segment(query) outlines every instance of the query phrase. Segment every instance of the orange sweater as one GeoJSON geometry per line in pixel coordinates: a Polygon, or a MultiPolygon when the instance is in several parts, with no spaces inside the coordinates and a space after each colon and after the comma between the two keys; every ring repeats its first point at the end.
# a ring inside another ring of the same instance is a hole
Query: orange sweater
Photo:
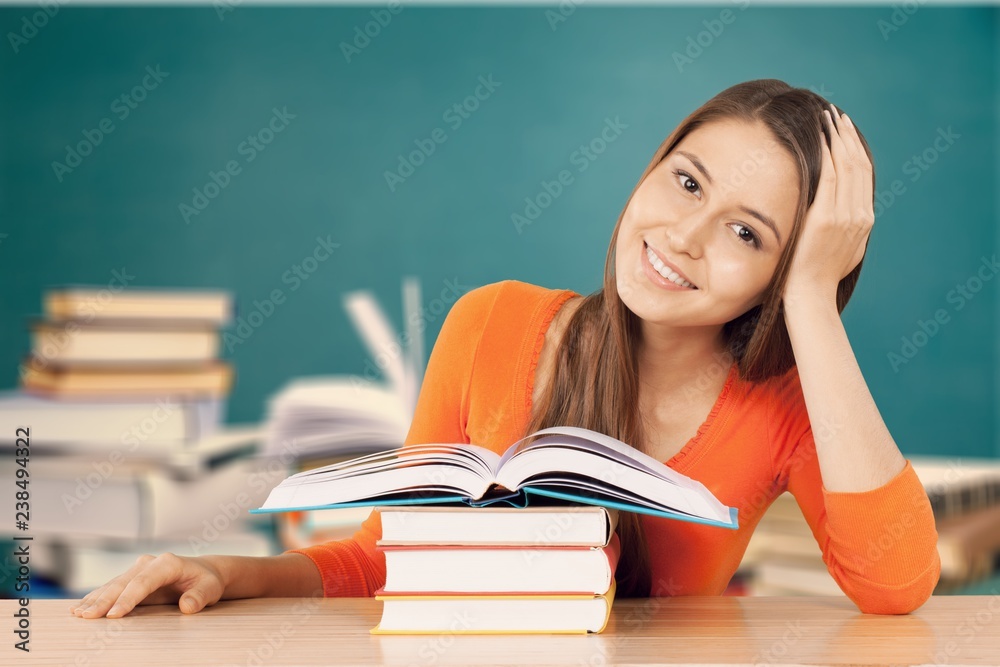
{"type": "MultiPolygon", "coordinates": [[[[823,487],[811,429],[796,369],[762,383],[750,384],[738,379],[735,365],[717,369],[729,375],[716,404],[696,435],[666,465],[704,484],[723,504],[738,508],[739,530],[642,515],[650,552],[653,595],[721,595],[738,566],[754,528],[772,501],[786,489],[794,495],[821,549],[824,562],[843,591],[864,613],[908,613],[923,604],[936,586],[940,572],[935,523],[925,491],[910,463],[884,486],[865,492],[829,492],[823,487]]],[[[534,372],[547,328],[558,308],[577,293],[570,290],[551,290],[511,279],[476,288],[461,296],[448,313],[430,357],[405,445],[424,443],[476,443],[499,453],[520,437],[530,414],[534,372]]],[[[352,538],[295,550],[313,559],[322,576],[326,597],[372,596],[385,580],[385,557],[374,548],[382,533],[379,513],[374,510],[352,538]]]]}

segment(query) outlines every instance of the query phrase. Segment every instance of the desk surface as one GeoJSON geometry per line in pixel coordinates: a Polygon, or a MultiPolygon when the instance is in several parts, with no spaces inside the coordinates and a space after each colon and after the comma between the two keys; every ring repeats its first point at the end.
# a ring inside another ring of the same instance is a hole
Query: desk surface
{"type": "Polygon", "coordinates": [[[1000,665],[1000,595],[985,596],[934,596],[913,614],[893,616],[863,615],[847,597],[684,597],[616,600],[607,629],[598,635],[429,635],[381,636],[368,633],[379,622],[382,602],[369,598],[287,599],[281,598],[223,601],[195,615],[182,615],[174,605],[142,606],[123,619],[80,619],[68,613],[68,600],[35,600],[30,602],[30,655],[13,648],[15,600],[3,600],[0,606],[1,665],[72,665],[76,667],[114,665],[397,665],[549,664],[590,666],[625,663],[768,664],[903,664],[1000,665]]]}

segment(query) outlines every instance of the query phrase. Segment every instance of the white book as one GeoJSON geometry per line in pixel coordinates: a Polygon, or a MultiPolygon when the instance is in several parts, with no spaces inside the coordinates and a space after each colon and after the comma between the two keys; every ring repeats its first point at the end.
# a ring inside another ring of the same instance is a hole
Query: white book
{"type": "MultiPolygon", "coordinates": [[[[467,596],[411,596],[377,595],[375,599],[383,601],[382,617],[378,625],[369,632],[373,634],[568,634],[599,633],[604,630],[609,619],[616,588],[614,582],[606,594],[595,596],[554,595],[550,596],[485,595],[467,596]]],[[[387,642],[383,647],[389,651],[396,642],[387,642]]]]}
{"type": "Polygon", "coordinates": [[[518,544],[532,546],[607,546],[617,524],[618,509],[598,506],[580,505],[545,507],[431,507],[423,506],[401,507],[379,507],[382,535],[378,545],[475,545],[518,544]]]}
{"type": "Polygon", "coordinates": [[[64,399],[43,397],[16,391],[0,393],[0,435],[4,447],[14,447],[15,431],[19,428],[29,428],[31,446],[59,448],[65,451],[88,452],[114,449],[141,450],[177,450],[189,447],[201,439],[216,432],[224,418],[225,403],[220,398],[186,399],[168,395],[158,398],[138,398],[134,400],[108,399],[64,399]]]}
{"type": "MultiPolygon", "coordinates": [[[[244,458],[225,462],[194,479],[181,477],[159,464],[145,460],[114,460],[89,457],[32,455],[29,462],[31,498],[29,534],[68,537],[97,537],[127,539],[155,539],[175,534],[208,535],[225,532],[228,528],[252,519],[247,510],[258,505],[267,490],[269,476],[256,459],[244,458]]],[[[13,480],[16,464],[13,456],[6,456],[0,462],[0,478],[13,480]]],[[[1,507],[2,525],[16,526],[14,503],[1,507]]]]}
{"type": "Polygon", "coordinates": [[[455,546],[448,547],[388,546],[376,547],[385,555],[386,581],[378,593],[493,593],[602,594],[608,591],[613,580],[620,553],[620,546],[617,538],[606,547],[477,547],[455,546]]]}

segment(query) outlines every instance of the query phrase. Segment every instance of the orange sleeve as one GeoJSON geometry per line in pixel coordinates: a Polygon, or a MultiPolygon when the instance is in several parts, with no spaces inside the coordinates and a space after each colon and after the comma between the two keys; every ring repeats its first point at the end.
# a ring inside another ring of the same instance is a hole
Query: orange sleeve
{"type": "MultiPolygon", "coordinates": [[[[468,443],[466,432],[469,404],[468,391],[477,350],[485,326],[502,283],[493,283],[469,291],[458,298],[446,316],[428,361],[411,424],[404,445],[435,443],[468,443]]],[[[375,509],[351,538],[287,551],[307,555],[321,572],[325,597],[370,597],[384,584],[386,576],[384,554],[376,550],[376,541],[381,538],[380,513],[375,509]]]]}
{"type": "Polygon", "coordinates": [[[812,431],[810,427],[800,438],[792,455],[787,459],[779,476],[796,499],[821,549],[827,568],[840,587],[863,613],[884,614],[902,614],[911,612],[925,603],[938,583],[941,566],[937,548],[937,530],[927,495],[908,458],[903,469],[881,487],[862,492],[832,492],[823,487],[812,431]]]}

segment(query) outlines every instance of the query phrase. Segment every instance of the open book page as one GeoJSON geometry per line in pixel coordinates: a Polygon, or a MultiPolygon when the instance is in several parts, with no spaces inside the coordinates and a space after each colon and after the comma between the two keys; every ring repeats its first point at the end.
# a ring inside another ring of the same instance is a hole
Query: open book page
{"type": "Polygon", "coordinates": [[[492,479],[495,466],[499,459],[498,455],[490,450],[476,445],[420,444],[386,450],[293,474],[288,479],[298,479],[316,476],[320,476],[324,479],[334,479],[361,474],[369,474],[374,470],[424,465],[443,460],[468,467],[485,479],[492,479]]]}
{"type": "Polygon", "coordinates": [[[700,483],[684,476],[665,465],[615,439],[593,431],[571,427],[554,427],[536,432],[536,435],[546,435],[516,452],[508,449],[502,458],[496,483],[513,490],[523,487],[558,487],[593,491],[656,509],[667,509],[724,522],[729,522],[729,509],[721,503],[700,483]]]}
{"type": "Polygon", "coordinates": [[[682,475],[658,460],[616,439],[596,431],[572,426],[559,426],[542,429],[523,438],[506,450],[497,467],[502,468],[507,460],[521,452],[533,448],[562,443],[601,453],[605,456],[630,466],[638,468],[672,483],[690,488],[705,488],[701,483],[682,475]],[[537,436],[546,436],[530,443],[522,444],[528,439],[537,436]]]}
{"type": "Polygon", "coordinates": [[[499,457],[496,453],[475,445],[430,444],[398,448],[294,474],[273,489],[262,509],[276,508],[305,509],[411,492],[429,496],[439,492],[481,498],[493,484],[492,469],[499,457]]]}

